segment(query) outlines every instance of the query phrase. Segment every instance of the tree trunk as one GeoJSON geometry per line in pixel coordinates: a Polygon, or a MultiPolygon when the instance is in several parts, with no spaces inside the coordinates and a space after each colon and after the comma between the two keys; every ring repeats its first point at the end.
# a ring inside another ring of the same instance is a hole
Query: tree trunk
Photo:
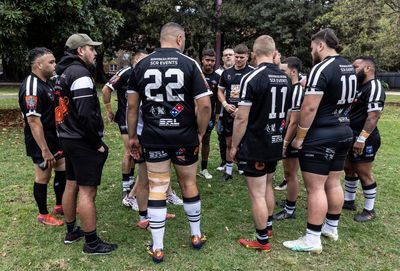
{"type": "Polygon", "coordinates": [[[105,74],[103,65],[104,53],[99,53],[96,58],[96,66],[95,79],[96,83],[105,84],[107,81],[106,75],[105,74]]]}

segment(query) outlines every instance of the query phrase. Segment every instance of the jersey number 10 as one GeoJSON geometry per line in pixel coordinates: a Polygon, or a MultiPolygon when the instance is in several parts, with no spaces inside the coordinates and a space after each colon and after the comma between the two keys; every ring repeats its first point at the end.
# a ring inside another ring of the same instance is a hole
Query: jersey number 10
{"type": "MultiPolygon", "coordinates": [[[[177,78],[176,82],[170,82],[167,84],[165,86],[167,101],[171,102],[178,101],[184,101],[184,93],[176,93],[176,90],[181,89],[184,84],[184,76],[183,72],[179,69],[174,68],[170,68],[165,72],[164,77],[166,78],[170,78],[174,76],[177,78]]],[[[148,83],[145,88],[145,93],[147,100],[151,100],[157,102],[164,102],[164,97],[163,93],[159,93],[152,96],[152,90],[158,90],[163,84],[164,86],[162,72],[157,69],[150,69],[145,72],[144,77],[146,79],[148,79],[152,76],[154,76],[154,83],[148,83]]]]}
{"type": "Polygon", "coordinates": [[[341,76],[342,88],[341,98],[337,103],[338,105],[342,104],[346,104],[346,101],[349,105],[350,104],[352,103],[356,93],[356,86],[357,80],[356,75],[352,74],[346,80],[346,76],[344,75],[341,76]],[[347,98],[346,96],[347,94],[347,98]]]}

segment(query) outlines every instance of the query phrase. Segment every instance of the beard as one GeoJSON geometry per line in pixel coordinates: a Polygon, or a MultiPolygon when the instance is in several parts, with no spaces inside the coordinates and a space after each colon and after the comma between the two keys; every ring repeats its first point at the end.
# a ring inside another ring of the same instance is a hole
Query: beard
{"type": "Polygon", "coordinates": [[[312,55],[312,61],[313,65],[315,65],[321,62],[321,59],[319,55],[315,52],[313,52],[312,55]]]}
{"type": "Polygon", "coordinates": [[[366,77],[366,75],[363,69],[361,69],[356,75],[357,79],[357,83],[358,85],[362,85],[366,77]]]}

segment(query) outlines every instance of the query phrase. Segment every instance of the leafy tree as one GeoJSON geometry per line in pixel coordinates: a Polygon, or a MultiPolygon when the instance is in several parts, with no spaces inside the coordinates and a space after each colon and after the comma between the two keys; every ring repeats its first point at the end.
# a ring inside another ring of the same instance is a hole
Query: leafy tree
{"type": "Polygon", "coordinates": [[[330,27],[336,30],[339,37],[344,45],[343,54],[352,59],[360,55],[368,55],[375,58],[380,68],[386,70],[395,70],[400,68],[398,53],[400,50],[400,46],[398,39],[400,32],[399,28],[400,22],[399,11],[400,5],[398,1],[384,0],[376,0],[372,1],[366,0],[347,0],[337,2],[331,11],[317,20],[317,23],[325,27],[330,27]]]}
{"type": "MultiPolygon", "coordinates": [[[[52,49],[57,57],[60,57],[64,49],[65,40],[73,33],[80,32],[88,33],[93,39],[97,39],[103,41],[104,47],[108,47],[118,32],[124,21],[120,13],[107,6],[107,1],[99,0],[75,0],[61,1],[51,0],[35,1],[19,0],[17,1],[6,1],[0,2],[0,17],[5,19],[0,21],[0,55],[3,61],[4,69],[7,75],[8,79],[16,80],[21,79],[26,71],[27,63],[25,58],[27,51],[31,48],[38,46],[44,46],[52,49]]],[[[101,67],[97,70],[102,70],[102,52],[99,52],[98,63],[101,67]]]]}

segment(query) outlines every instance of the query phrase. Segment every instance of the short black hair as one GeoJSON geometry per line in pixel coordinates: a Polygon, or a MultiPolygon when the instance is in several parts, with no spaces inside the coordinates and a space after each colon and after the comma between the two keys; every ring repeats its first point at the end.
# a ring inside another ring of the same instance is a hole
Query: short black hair
{"type": "Polygon", "coordinates": [[[328,46],[329,48],[334,49],[339,53],[343,50],[343,48],[341,44],[334,31],[330,28],[325,28],[316,33],[317,34],[312,35],[311,40],[313,41],[315,40],[319,40],[325,42],[328,46]]]}
{"type": "Polygon", "coordinates": [[[367,62],[372,66],[374,70],[376,70],[376,66],[377,66],[374,58],[369,56],[359,56],[354,59],[356,60],[361,60],[367,62]]]}
{"type": "Polygon", "coordinates": [[[214,50],[212,49],[204,49],[202,52],[202,57],[208,56],[215,57],[216,55],[214,50]]]}
{"type": "Polygon", "coordinates": [[[32,49],[31,49],[28,54],[28,60],[31,65],[33,64],[36,59],[46,54],[53,54],[53,53],[50,49],[43,47],[36,47],[32,49]]]}
{"type": "Polygon", "coordinates": [[[240,54],[248,54],[249,52],[249,51],[248,47],[244,44],[240,44],[236,46],[235,45],[234,51],[235,53],[240,54]]]}
{"type": "Polygon", "coordinates": [[[299,72],[300,72],[302,68],[302,62],[298,57],[292,56],[290,57],[288,57],[281,61],[282,64],[287,64],[289,69],[296,69],[298,73],[299,72]]]}

